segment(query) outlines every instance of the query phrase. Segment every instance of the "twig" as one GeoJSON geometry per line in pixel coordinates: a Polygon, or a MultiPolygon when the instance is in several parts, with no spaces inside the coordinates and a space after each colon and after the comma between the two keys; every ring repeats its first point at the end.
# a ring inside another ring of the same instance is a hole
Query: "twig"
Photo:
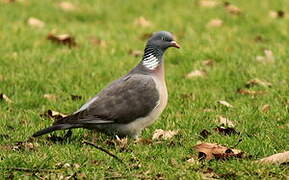
{"type": "Polygon", "coordinates": [[[10,171],[16,171],[29,172],[33,173],[46,172],[57,172],[60,170],[52,169],[40,169],[24,168],[12,167],[9,167],[5,168],[0,168],[0,169],[10,171]]]}
{"type": "Polygon", "coordinates": [[[110,156],[116,159],[122,163],[124,162],[118,157],[107,150],[90,142],[86,141],[83,141],[83,143],[94,147],[97,149],[98,149],[104,152],[110,156]]]}

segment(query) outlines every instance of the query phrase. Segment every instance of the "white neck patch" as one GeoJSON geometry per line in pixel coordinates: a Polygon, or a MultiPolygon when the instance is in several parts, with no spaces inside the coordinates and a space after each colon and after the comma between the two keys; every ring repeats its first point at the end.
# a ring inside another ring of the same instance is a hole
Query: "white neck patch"
{"type": "Polygon", "coordinates": [[[151,70],[154,70],[157,66],[158,68],[159,62],[159,60],[151,53],[147,55],[147,57],[143,59],[142,64],[147,68],[151,70]]]}

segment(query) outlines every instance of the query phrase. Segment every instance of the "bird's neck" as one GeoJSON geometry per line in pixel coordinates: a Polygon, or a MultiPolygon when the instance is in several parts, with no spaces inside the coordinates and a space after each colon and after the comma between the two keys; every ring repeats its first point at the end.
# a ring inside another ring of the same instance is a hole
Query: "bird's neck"
{"type": "Polygon", "coordinates": [[[162,61],[163,51],[158,48],[154,47],[150,45],[147,45],[144,51],[144,54],[142,60],[140,64],[146,69],[150,71],[153,71],[159,68],[159,67],[162,63],[162,61]]]}

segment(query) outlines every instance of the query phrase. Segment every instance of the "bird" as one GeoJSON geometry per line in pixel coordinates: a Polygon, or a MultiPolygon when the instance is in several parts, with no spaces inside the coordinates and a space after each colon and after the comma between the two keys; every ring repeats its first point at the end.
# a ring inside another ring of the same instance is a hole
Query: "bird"
{"type": "Polygon", "coordinates": [[[110,135],[121,137],[130,137],[137,139],[143,129],[151,125],[156,121],[167,105],[168,99],[168,94],[165,79],[164,60],[163,56],[167,49],[171,47],[180,48],[179,44],[174,39],[172,33],[165,31],[160,31],[152,34],[148,41],[147,41],[141,61],[131,70],[125,75],[114,81],[98,93],[75,112],[61,119],[55,121],[52,125],[33,134],[32,137],[37,137],[54,131],[78,128],[82,128],[94,130],[110,135]]]}

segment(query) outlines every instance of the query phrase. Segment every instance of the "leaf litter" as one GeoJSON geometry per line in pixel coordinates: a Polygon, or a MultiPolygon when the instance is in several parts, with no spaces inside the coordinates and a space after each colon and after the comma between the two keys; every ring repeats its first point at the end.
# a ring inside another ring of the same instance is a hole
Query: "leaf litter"
{"type": "Polygon", "coordinates": [[[29,19],[28,17],[27,24],[31,26],[31,27],[42,28],[45,26],[45,23],[42,21],[34,17],[30,17],[29,19]]]}
{"type": "Polygon", "coordinates": [[[153,134],[152,140],[167,140],[172,138],[179,133],[177,130],[170,130],[166,131],[161,129],[156,129],[153,134]]]}
{"type": "Polygon", "coordinates": [[[12,101],[9,97],[8,99],[8,96],[3,93],[0,93],[0,101],[4,101],[8,103],[12,103],[12,101]]]}
{"type": "Polygon", "coordinates": [[[55,43],[65,45],[69,47],[75,47],[77,45],[75,39],[75,38],[68,34],[56,34],[53,32],[48,34],[47,39],[55,43]]]}
{"type": "Polygon", "coordinates": [[[62,113],[55,111],[48,109],[50,110],[48,110],[45,112],[39,115],[41,116],[41,117],[54,119],[56,120],[61,119],[67,116],[69,116],[62,113]]]}
{"type": "Polygon", "coordinates": [[[280,153],[279,153],[263,158],[257,161],[258,162],[266,164],[282,164],[289,163],[289,151],[286,152],[280,153]]]}
{"type": "Polygon", "coordinates": [[[256,56],[256,61],[266,64],[267,63],[273,63],[275,60],[275,58],[272,51],[267,49],[265,50],[264,51],[264,56],[256,56]]]}

